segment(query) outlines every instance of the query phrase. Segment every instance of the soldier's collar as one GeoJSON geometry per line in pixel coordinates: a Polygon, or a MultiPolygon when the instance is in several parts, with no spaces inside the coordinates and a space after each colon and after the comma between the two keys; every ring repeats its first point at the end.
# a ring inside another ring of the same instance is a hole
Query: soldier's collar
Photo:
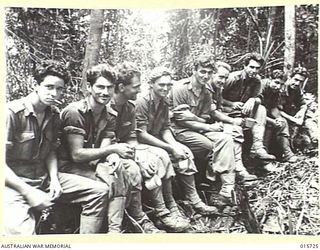
{"type": "MultiPolygon", "coordinates": [[[[34,108],[32,104],[32,99],[37,98],[38,98],[36,92],[33,92],[24,98],[24,104],[25,108],[24,112],[25,116],[27,116],[31,115],[36,116],[36,114],[34,110],[34,108]]],[[[43,111],[46,113],[50,112],[51,114],[51,110],[52,110],[50,106],[49,106],[43,111]]]]}
{"type": "Polygon", "coordinates": [[[158,104],[162,99],[166,104],[170,105],[168,104],[170,103],[167,97],[163,98],[160,98],[156,97],[152,90],[151,89],[149,93],[150,99],[153,103],[158,104]]]}
{"type": "Polygon", "coordinates": [[[193,84],[196,80],[193,74],[189,79],[190,79],[189,83],[188,84],[188,90],[192,90],[193,84]]]}

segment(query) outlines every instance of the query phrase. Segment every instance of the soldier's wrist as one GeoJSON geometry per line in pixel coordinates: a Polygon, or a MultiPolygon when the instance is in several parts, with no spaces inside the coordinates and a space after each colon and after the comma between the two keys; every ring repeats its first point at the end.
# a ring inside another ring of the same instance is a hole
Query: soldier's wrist
{"type": "Polygon", "coordinates": [[[261,104],[261,99],[259,97],[255,97],[257,98],[254,98],[255,102],[255,104],[261,104]]]}

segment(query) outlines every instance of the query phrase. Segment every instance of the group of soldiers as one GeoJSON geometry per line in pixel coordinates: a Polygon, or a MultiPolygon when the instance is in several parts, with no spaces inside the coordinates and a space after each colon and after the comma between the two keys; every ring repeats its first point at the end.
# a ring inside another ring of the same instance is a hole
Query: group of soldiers
{"type": "Polygon", "coordinates": [[[200,55],[194,62],[191,78],[174,81],[171,71],[165,67],[157,67],[152,70],[148,78],[149,89],[141,95],[141,74],[134,64],[127,62],[120,63],[114,67],[107,64],[96,65],[86,72],[88,95],[79,101],[68,104],[61,112],[54,106],[70,80],[70,74],[62,64],[55,62],[44,62],[35,69],[34,78],[37,84],[33,92],[25,97],[8,103],[7,124],[4,219],[5,234],[35,234],[35,220],[34,211],[40,211],[51,206],[55,203],[78,204],[81,208],[79,233],[83,234],[104,232],[121,233],[125,209],[146,233],[185,232],[190,226],[190,221],[179,209],[174,196],[173,179],[179,184],[180,194],[197,213],[206,216],[219,214],[223,207],[232,204],[232,193],[236,183],[253,183],[258,178],[244,166],[242,156],[242,144],[246,141],[245,133],[249,131],[252,136],[251,157],[267,162],[278,160],[295,163],[298,159],[291,149],[289,124],[305,125],[308,129],[312,143],[317,144],[317,117],[307,115],[310,105],[300,87],[308,77],[306,68],[295,68],[290,78],[285,83],[283,71],[275,70],[270,78],[261,80],[258,73],[264,62],[261,56],[255,53],[245,55],[243,69],[232,73],[230,65],[222,61],[214,62],[210,55],[200,55]],[[197,190],[200,180],[205,180],[215,191],[219,182],[218,192],[212,192],[206,205],[200,198],[197,190]],[[153,209],[153,221],[143,209],[143,202],[153,209]],[[267,152],[273,147],[276,142],[281,152],[276,156],[267,152]]]}

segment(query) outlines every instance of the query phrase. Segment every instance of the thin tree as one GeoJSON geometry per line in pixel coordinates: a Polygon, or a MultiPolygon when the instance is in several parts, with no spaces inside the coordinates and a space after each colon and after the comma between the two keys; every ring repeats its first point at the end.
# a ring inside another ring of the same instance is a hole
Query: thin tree
{"type": "Polygon", "coordinates": [[[295,6],[290,5],[292,6],[285,6],[285,41],[284,62],[284,71],[287,77],[288,76],[289,76],[293,68],[295,61],[295,36],[296,32],[295,23],[295,6]]]}
{"type": "Polygon", "coordinates": [[[85,95],[87,91],[86,86],[86,73],[89,68],[94,65],[98,64],[99,60],[99,56],[101,45],[101,40],[103,29],[104,14],[104,10],[98,9],[96,10],[91,10],[90,17],[90,24],[89,35],[87,41],[84,63],[82,74],[81,87],[81,95],[85,95]]]}

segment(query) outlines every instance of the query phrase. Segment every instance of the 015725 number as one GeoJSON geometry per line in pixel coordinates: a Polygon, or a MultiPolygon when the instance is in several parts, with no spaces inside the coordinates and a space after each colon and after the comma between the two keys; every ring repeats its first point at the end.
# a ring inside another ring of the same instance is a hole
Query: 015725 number
{"type": "Polygon", "coordinates": [[[300,244],[300,248],[303,249],[318,249],[319,248],[319,244],[300,244]]]}

